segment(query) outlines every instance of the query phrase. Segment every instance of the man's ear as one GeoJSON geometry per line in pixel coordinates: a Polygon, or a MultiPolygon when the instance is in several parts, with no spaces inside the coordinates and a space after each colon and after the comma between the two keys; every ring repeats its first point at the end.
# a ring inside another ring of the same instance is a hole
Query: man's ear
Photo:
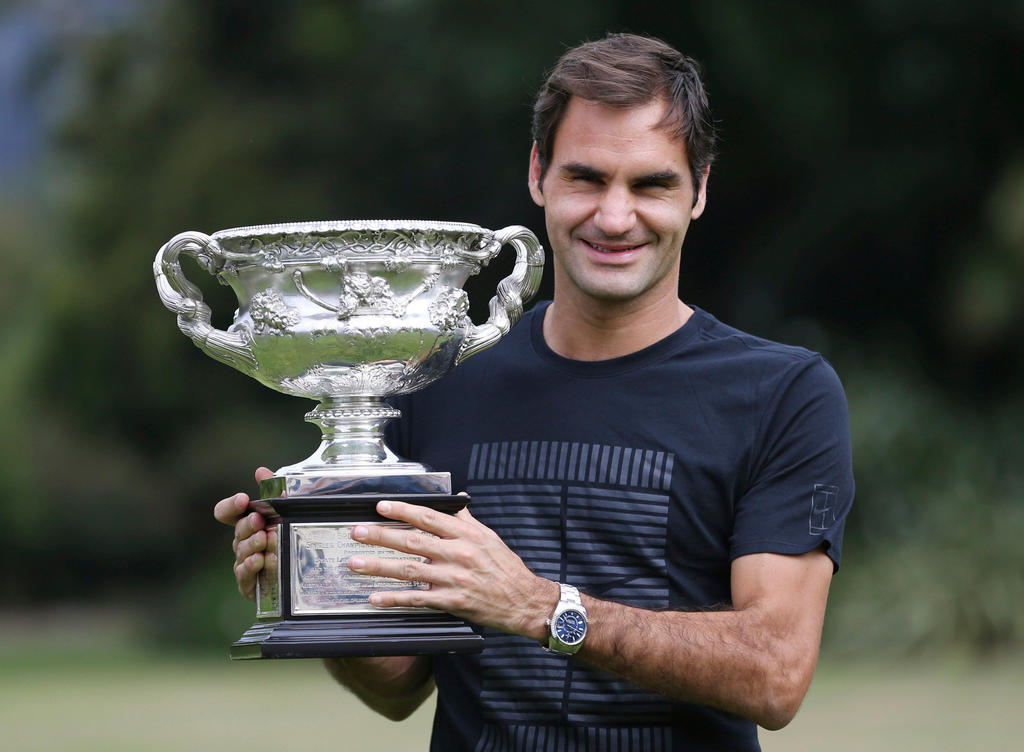
{"type": "Polygon", "coordinates": [[[701,216],[706,206],[707,194],[707,184],[710,170],[710,166],[704,168],[698,190],[691,213],[691,219],[694,220],[701,216]]]}
{"type": "Polygon", "coordinates": [[[541,167],[536,142],[534,142],[531,149],[530,157],[528,181],[529,189],[532,199],[538,206],[543,207],[545,203],[542,190],[541,167]]]}

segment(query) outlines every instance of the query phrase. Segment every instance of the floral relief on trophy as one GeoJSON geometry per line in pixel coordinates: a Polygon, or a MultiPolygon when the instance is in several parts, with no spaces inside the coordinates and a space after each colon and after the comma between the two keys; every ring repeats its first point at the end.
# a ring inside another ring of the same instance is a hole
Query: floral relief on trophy
{"type": "Polygon", "coordinates": [[[223,255],[226,259],[225,272],[232,274],[237,274],[237,266],[244,264],[256,263],[265,270],[272,273],[282,273],[285,269],[283,257],[289,249],[276,242],[265,244],[261,238],[255,237],[244,240],[241,246],[243,253],[224,252],[223,255]]]}
{"type": "Polygon", "coordinates": [[[390,284],[385,278],[371,275],[364,271],[354,271],[343,276],[341,289],[336,304],[327,301],[312,291],[305,282],[301,270],[297,270],[292,274],[296,289],[306,298],[324,309],[334,312],[340,321],[344,321],[356,313],[385,313],[397,316],[404,314],[407,303],[396,298],[390,284]]]}
{"type": "Polygon", "coordinates": [[[281,389],[287,393],[306,396],[323,395],[329,395],[334,393],[334,378],[325,372],[324,366],[318,364],[307,369],[302,375],[292,378],[283,378],[279,381],[281,389]]]}
{"type": "Polygon", "coordinates": [[[447,334],[465,326],[469,309],[469,299],[465,291],[459,288],[444,287],[431,302],[428,308],[428,314],[433,325],[441,332],[447,334]]]}
{"type": "Polygon", "coordinates": [[[340,378],[339,382],[345,393],[354,394],[387,394],[393,391],[404,369],[404,363],[394,363],[386,365],[370,363],[353,366],[340,378]]]}
{"type": "Polygon", "coordinates": [[[373,276],[364,271],[358,271],[345,276],[336,310],[338,320],[344,320],[359,312],[383,312],[399,316],[403,314],[405,306],[400,304],[387,280],[383,277],[373,276]]]}
{"type": "Polygon", "coordinates": [[[360,364],[343,367],[328,367],[317,365],[309,369],[299,377],[281,380],[281,386],[285,391],[296,394],[334,396],[369,394],[384,396],[394,393],[404,377],[405,366],[401,362],[387,364],[360,364]]]}
{"type": "Polygon", "coordinates": [[[254,326],[254,333],[258,335],[285,334],[291,334],[290,328],[298,324],[301,319],[299,311],[287,305],[281,295],[276,290],[265,290],[253,296],[250,302],[249,309],[254,326]]]}
{"type": "Polygon", "coordinates": [[[319,364],[310,368],[300,376],[282,379],[280,383],[281,388],[288,393],[311,396],[341,396],[351,394],[372,394],[384,396],[391,394],[404,376],[405,365],[397,362],[387,364],[359,364],[342,367],[326,366],[319,364]]]}
{"type": "MultiPolygon", "coordinates": [[[[413,264],[413,256],[418,246],[407,236],[401,233],[394,233],[395,236],[389,244],[385,246],[390,252],[383,261],[386,270],[397,273],[405,271],[413,264]]],[[[376,233],[381,237],[381,233],[376,233]]]]}

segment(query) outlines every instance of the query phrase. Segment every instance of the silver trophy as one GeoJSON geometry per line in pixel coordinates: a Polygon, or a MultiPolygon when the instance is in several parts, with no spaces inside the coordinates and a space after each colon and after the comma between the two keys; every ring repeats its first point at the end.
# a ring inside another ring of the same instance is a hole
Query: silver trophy
{"type": "Polygon", "coordinates": [[[261,485],[256,507],[270,520],[265,566],[257,583],[257,622],[231,647],[232,658],[386,655],[480,651],[483,641],[463,621],[431,609],[375,609],[366,599],[375,590],[401,588],[401,583],[351,573],[345,563],[356,551],[381,556],[399,555],[383,547],[370,551],[351,540],[350,531],[358,523],[393,524],[376,515],[376,502],[382,498],[406,500],[449,513],[459,511],[469,498],[452,495],[450,474],[399,458],[383,441],[383,426],[400,414],[384,399],[413,392],[440,378],[466,358],[496,343],[521,318],[523,303],[535,294],[543,268],[543,250],[533,233],[518,225],[493,232],[472,224],[416,221],[336,221],[263,225],[206,233],[181,232],[159,250],[153,266],[161,302],[177,315],[178,326],[201,350],[275,390],[320,402],[305,418],[322,429],[322,443],[308,459],[281,468],[261,485]],[[514,270],[498,284],[485,324],[474,325],[468,317],[468,297],[461,287],[508,244],[516,251],[514,270]],[[200,290],[184,277],[180,256],[190,256],[235,293],[240,305],[228,330],[215,329],[200,290]]]}

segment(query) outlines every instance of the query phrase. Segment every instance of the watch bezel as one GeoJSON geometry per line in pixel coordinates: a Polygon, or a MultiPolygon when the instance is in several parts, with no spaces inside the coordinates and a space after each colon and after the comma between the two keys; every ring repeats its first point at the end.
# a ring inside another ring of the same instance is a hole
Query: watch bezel
{"type": "Polygon", "coordinates": [[[545,621],[549,631],[548,645],[541,645],[546,651],[563,656],[573,656],[581,649],[589,630],[589,616],[586,608],[583,604],[578,589],[573,586],[563,583],[559,583],[560,597],[550,618],[545,621]],[[558,634],[559,624],[565,625],[565,619],[575,615],[577,626],[574,631],[581,631],[577,639],[570,641],[565,640],[558,634]]]}
{"type": "Polygon", "coordinates": [[[586,636],[588,628],[588,623],[587,614],[579,608],[575,607],[570,607],[560,611],[551,621],[550,631],[552,636],[559,644],[571,647],[581,645],[586,636]],[[575,615],[582,623],[582,629],[574,628],[574,631],[579,631],[578,638],[571,640],[567,640],[563,635],[558,633],[559,623],[570,615],[575,615]]]}

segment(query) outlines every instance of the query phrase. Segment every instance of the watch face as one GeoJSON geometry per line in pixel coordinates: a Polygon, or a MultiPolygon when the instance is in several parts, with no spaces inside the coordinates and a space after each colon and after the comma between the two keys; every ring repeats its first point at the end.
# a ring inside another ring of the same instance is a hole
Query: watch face
{"type": "Polygon", "coordinates": [[[567,645],[574,645],[582,641],[586,633],[587,623],[581,612],[574,610],[567,610],[560,614],[556,619],[553,625],[556,638],[567,645]]]}

